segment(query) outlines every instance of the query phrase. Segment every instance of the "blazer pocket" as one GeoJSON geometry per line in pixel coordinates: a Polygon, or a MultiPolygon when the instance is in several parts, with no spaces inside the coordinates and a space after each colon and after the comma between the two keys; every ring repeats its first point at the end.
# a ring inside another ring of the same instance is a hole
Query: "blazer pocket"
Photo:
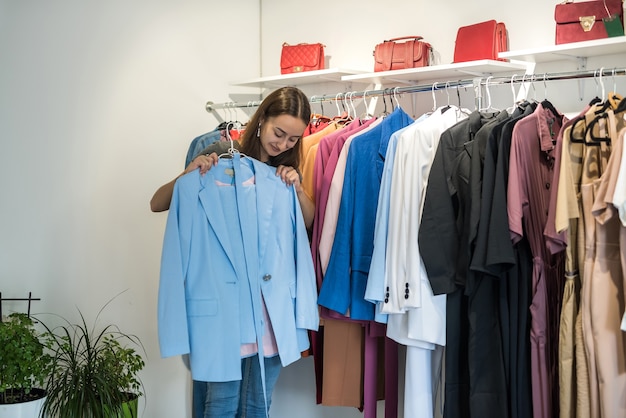
{"type": "Polygon", "coordinates": [[[187,302],[187,312],[189,317],[213,316],[217,315],[218,311],[218,300],[214,298],[212,299],[192,299],[187,302]]]}

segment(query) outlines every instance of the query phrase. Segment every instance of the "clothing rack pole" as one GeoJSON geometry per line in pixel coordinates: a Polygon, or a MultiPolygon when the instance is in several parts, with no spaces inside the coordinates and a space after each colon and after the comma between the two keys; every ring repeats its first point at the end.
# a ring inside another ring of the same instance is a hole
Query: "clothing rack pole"
{"type": "MultiPolygon", "coordinates": [[[[594,70],[588,70],[565,72],[558,72],[538,74],[528,74],[520,76],[494,76],[443,82],[435,82],[426,84],[370,90],[340,93],[333,95],[315,95],[310,98],[311,103],[342,100],[349,96],[350,99],[361,98],[368,96],[387,96],[406,93],[428,92],[450,88],[475,88],[478,79],[480,86],[491,86],[521,82],[526,83],[575,79],[596,78],[601,80],[605,77],[622,76],[626,75],[626,68],[601,68],[594,70]]],[[[243,103],[231,102],[217,104],[209,100],[206,104],[206,111],[211,112],[217,109],[255,107],[259,105],[261,101],[243,103]]]]}

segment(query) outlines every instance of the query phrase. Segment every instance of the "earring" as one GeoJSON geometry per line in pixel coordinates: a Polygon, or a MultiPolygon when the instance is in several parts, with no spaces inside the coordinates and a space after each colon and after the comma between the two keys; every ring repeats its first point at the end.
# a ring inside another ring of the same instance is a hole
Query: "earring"
{"type": "Polygon", "coordinates": [[[260,132],[261,126],[259,123],[256,135],[258,137],[260,137],[260,132]]]}

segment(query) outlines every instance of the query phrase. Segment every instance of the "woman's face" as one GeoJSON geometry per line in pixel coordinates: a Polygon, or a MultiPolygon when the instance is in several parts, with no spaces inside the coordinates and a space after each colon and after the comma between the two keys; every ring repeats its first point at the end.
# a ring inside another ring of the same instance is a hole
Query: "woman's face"
{"type": "Polygon", "coordinates": [[[268,161],[270,157],[274,157],[294,147],[301,138],[307,125],[301,119],[287,114],[283,114],[275,117],[270,117],[261,122],[260,138],[261,146],[261,161],[264,162],[268,161]]]}

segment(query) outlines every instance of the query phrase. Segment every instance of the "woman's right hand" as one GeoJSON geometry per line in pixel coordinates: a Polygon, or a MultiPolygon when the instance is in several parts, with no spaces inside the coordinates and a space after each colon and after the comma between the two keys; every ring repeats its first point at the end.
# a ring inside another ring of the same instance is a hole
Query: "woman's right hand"
{"type": "Polygon", "coordinates": [[[191,172],[196,169],[200,168],[200,174],[202,175],[206,173],[212,166],[217,165],[219,158],[216,152],[210,154],[197,156],[186,168],[182,174],[183,175],[191,172]]]}
{"type": "Polygon", "coordinates": [[[171,202],[175,183],[178,178],[199,168],[201,175],[205,174],[210,168],[218,163],[219,158],[216,152],[206,155],[199,155],[189,164],[181,174],[174,179],[160,187],[153,196],[150,202],[150,207],[153,212],[160,212],[168,210],[171,202]]]}

